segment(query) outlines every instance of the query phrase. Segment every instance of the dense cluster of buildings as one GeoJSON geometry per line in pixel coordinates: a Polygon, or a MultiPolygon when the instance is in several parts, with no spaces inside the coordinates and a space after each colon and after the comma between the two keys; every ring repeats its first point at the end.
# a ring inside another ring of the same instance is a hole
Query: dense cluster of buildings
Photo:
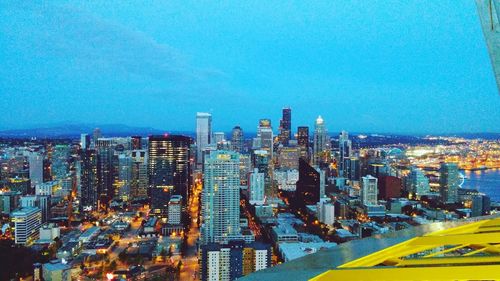
{"type": "MultiPolygon", "coordinates": [[[[145,211],[139,218],[145,221],[129,236],[138,237],[122,251],[131,256],[144,254],[149,260],[159,256],[162,248],[177,253],[185,250],[187,233],[199,227],[199,237],[195,246],[199,265],[194,275],[203,280],[232,280],[258,270],[354,239],[401,229],[435,220],[447,220],[488,214],[492,208],[489,197],[476,190],[462,188],[461,165],[448,156],[437,165],[423,166],[420,158],[398,147],[362,147],[357,141],[365,136],[352,137],[345,131],[332,138],[327,129],[327,122],[320,116],[315,120],[314,127],[298,126],[295,134],[292,129],[292,110],[284,107],[276,136],[270,119],[259,119],[255,136],[246,138],[241,126],[235,126],[229,134],[212,131],[212,116],[208,113],[196,113],[196,137],[167,134],[163,135],[120,137],[104,137],[98,128],[91,134],[82,134],[79,140],[62,142],[55,141],[42,143],[32,141],[0,146],[0,211],[3,217],[2,237],[11,239],[17,244],[32,246],[44,241],[51,243],[57,236],[63,241],[56,258],[75,259],[82,253],[93,255],[109,251],[114,244],[110,235],[127,236],[130,218],[123,222],[123,214],[130,210],[145,211]],[[201,186],[198,215],[189,213],[197,185],[201,186]],[[48,239],[47,229],[54,229],[57,224],[69,229],[48,239]],[[72,231],[90,223],[94,226],[81,233],[72,231]],[[100,237],[96,234],[105,231],[109,235],[100,237]],[[102,225],[103,218],[112,219],[112,223],[108,221],[102,225]]],[[[52,263],[42,266],[44,270],[65,270],[71,265],[52,263]]]]}

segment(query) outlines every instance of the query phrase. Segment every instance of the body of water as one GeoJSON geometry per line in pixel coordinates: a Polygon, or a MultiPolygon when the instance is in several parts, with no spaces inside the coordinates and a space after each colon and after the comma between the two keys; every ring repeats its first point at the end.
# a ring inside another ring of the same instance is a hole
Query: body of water
{"type": "Polygon", "coordinates": [[[464,188],[476,189],[490,197],[492,201],[500,202],[500,169],[489,169],[491,170],[468,171],[462,171],[466,178],[464,184],[461,186],[464,188]]]}

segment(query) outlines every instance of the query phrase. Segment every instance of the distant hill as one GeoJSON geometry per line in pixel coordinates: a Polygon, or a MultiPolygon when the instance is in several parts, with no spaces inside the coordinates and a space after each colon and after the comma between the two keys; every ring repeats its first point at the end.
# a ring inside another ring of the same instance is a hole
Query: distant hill
{"type": "Polygon", "coordinates": [[[78,138],[83,133],[91,134],[95,128],[100,128],[104,137],[113,137],[137,135],[146,136],[154,134],[164,134],[164,133],[189,135],[190,136],[195,135],[191,132],[178,132],[162,130],[149,127],[136,127],[119,124],[57,124],[53,125],[46,125],[35,128],[0,130],[0,137],[7,138],[29,138],[33,137],[40,138],[78,138]]]}

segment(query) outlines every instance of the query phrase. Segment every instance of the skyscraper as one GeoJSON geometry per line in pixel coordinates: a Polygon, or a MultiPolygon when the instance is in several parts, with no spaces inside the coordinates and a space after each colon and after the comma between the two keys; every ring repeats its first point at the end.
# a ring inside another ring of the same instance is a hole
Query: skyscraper
{"type": "Polygon", "coordinates": [[[325,126],[324,121],[320,115],[316,120],[315,125],[314,137],[313,144],[313,164],[318,166],[321,161],[327,154],[327,150],[329,149],[329,140],[327,130],[325,126]]]}
{"type": "Polygon", "coordinates": [[[454,203],[458,202],[458,190],[460,182],[460,177],[458,169],[458,165],[455,163],[442,163],[439,170],[440,174],[440,181],[439,179],[440,187],[440,191],[442,202],[447,203],[454,203]]]}
{"type": "Polygon", "coordinates": [[[377,205],[378,201],[377,202],[378,190],[378,179],[370,175],[366,175],[368,176],[362,177],[361,196],[362,205],[369,206],[377,205]]]}
{"type": "Polygon", "coordinates": [[[243,131],[241,127],[239,126],[235,126],[232,130],[232,139],[231,137],[232,150],[238,152],[238,153],[242,153],[243,149],[243,144],[244,140],[243,135],[243,131]]]}
{"type": "Polygon", "coordinates": [[[412,193],[419,197],[423,195],[429,194],[430,191],[429,180],[424,174],[421,169],[415,168],[417,167],[412,167],[410,171],[410,173],[407,178],[407,191],[412,193]]]}
{"type": "Polygon", "coordinates": [[[51,161],[51,171],[53,179],[60,180],[64,178],[65,178],[69,171],[69,164],[68,160],[70,153],[70,147],[67,145],[56,145],[52,154],[51,161]]]}
{"type": "Polygon", "coordinates": [[[309,147],[309,127],[305,126],[299,126],[297,132],[297,142],[300,147],[308,149],[309,147]]]}
{"type": "Polygon", "coordinates": [[[100,129],[101,128],[95,128],[93,132],[92,140],[95,146],[95,143],[96,145],[98,139],[101,138],[102,138],[102,133],[100,129]]]}
{"type": "Polygon", "coordinates": [[[202,195],[202,207],[201,214],[202,218],[201,237],[202,244],[206,244],[212,242],[227,242],[232,239],[241,237],[239,219],[240,214],[239,201],[239,186],[240,182],[239,175],[239,154],[231,151],[221,151],[211,151],[205,160],[204,167],[205,174],[202,195]]]}
{"type": "Polygon", "coordinates": [[[83,210],[94,210],[98,207],[97,176],[97,152],[92,149],[85,149],[80,152],[80,186],[81,201],[80,205],[83,210]]]}
{"type": "Polygon", "coordinates": [[[310,141],[309,136],[309,127],[305,126],[299,126],[297,130],[297,143],[300,148],[300,156],[308,161],[309,161],[309,144],[310,146],[309,141],[310,141]]]}
{"type": "Polygon", "coordinates": [[[340,177],[344,177],[346,168],[345,166],[346,164],[346,159],[347,159],[351,156],[352,144],[347,132],[346,131],[342,131],[339,136],[339,156],[338,169],[338,173],[340,177]]]}
{"type": "Polygon", "coordinates": [[[289,140],[291,139],[291,108],[287,107],[288,108],[283,108],[282,113],[282,118],[280,121],[280,131],[279,140],[282,144],[286,146],[289,144],[289,140]]]}
{"type": "Polygon", "coordinates": [[[189,161],[190,157],[190,150],[191,138],[185,136],[175,135],[167,135],[163,136],[149,136],[148,164],[150,191],[150,196],[152,204],[152,210],[154,214],[166,217],[168,205],[171,195],[181,195],[183,199],[188,198],[188,192],[191,179],[191,170],[189,161]]]}
{"type": "Polygon", "coordinates": [[[131,179],[130,188],[131,196],[135,198],[143,198],[147,197],[148,193],[148,171],[147,150],[134,150],[131,152],[132,162],[131,175],[131,179]]]}
{"type": "Polygon", "coordinates": [[[100,138],[94,141],[95,149],[97,152],[97,185],[98,198],[101,204],[107,205],[111,199],[115,196],[115,192],[113,184],[114,182],[115,172],[114,168],[117,167],[113,165],[114,159],[114,150],[113,143],[112,139],[108,138],[104,139],[100,138]]]}
{"type": "Polygon", "coordinates": [[[86,149],[90,148],[90,142],[91,144],[90,136],[87,134],[81,134],[80,143],[81,149],[86,149]]]}
{"type": "Polygon", "coordinates": [[[314,205],[320,201],[321,195],[321,173],[313,167],[308,164],[302,157],[299,161],[299,179],[296,185],[296,206],[314,205]]]}
{"type": "Polygon", "coordinates": [[[257,129],[257,136],[260,140],[260,147],[263,151],[264,150],[268,151],[268,155],[269,159],[272,159],[273,155],[273,132],[270,119],[260,119],[259,121],[259,125],[257,129]]]}
{"type": "Polygon", "coordinates": [[[29,175],[31,183],[32,188],[33,187],[43,182],[43,162],[44,158],[43,155],[37,152],[31,152],[28,157],[29,165],[29,175]]]}
{"type": "Polygon", "coordinates": [[[196,116],[196,140],[197,152],[196,154],[197,164],[203,164],[203,152],[206,147],[211,143],[212,134],[212,130],[211,126],[212,118],[211,114],[209,113],[198,112],[196,116]]]}

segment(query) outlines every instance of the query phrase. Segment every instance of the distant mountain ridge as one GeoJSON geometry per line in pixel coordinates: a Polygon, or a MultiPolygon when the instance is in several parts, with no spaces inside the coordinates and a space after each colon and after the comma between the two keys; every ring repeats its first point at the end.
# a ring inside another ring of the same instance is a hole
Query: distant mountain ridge
{"type": "MultiPolygon", "coordinates": [[[[122,124],[103,124],[81,123],[73,123],[69,124],[61,123],[48,124],[34,125],[33,128],[11,129],[0,130],[0,138],[30,138],[34,137],[39,138],[77,138],[83,133],[92,134],[95,128],[100,128],[101,132],[104,137],[122,137],[136,135],[145,136],[157,134],[180,134],[195,137],[196,133],[193,131],[179,131],[163,130],[150,127],[130,126],[122,124]]],[[[429,134],[435,136],[451,136],[474,139],[500,140],[500,133],[444,133],[442,134],[429,134]]],[[[382,137],[380,138],[410,136],[417,138],[425,137],[427,134],[381,133],[377,134],[373,133],[368,133],[352,132],[349,134],[353,137],[360,135],[366,135],[372,137],[382,137]]],[[[249,132],[245,131],[245,137],[251,137],[255,136],[256,132],[249,132]]],[[[226,132],[226,139],[231,137],[230,132],[226,132]]],[[[334,139],[338,134],[330,134],[334,139]]]]}
{"type": "Polygon", "coordinates": [[[115,137],[137,135],[146,136],[154,134],[162,134],[169,133],[182,134],[191,136],[194,133],[190,132],[175,131],[177,132],[162,130],[150,127],[146,127],[130,126],[122,124],[54,124],[52,125],[42,125],[36,128],[14,129],[0,130],[0,137],[9,138],[29,138],[33,137],[40,138],[73,138],[78,137],[83,133],[92,134],[95,128],[99,128],[101,131],[103,136],[115,137]]]}

